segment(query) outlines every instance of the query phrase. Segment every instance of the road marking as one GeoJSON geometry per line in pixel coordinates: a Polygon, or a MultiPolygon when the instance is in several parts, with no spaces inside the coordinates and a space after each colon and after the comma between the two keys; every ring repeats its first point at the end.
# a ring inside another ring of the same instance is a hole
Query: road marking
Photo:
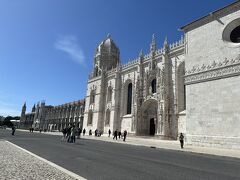
{"type": "Polygon", "coordinates": [[[86,180],[86,178],[84,178],[64,168],[50,161],[48,161],[48,160],[41,157],[23,148],[11,142],[4,140],[8,143],[18,148],[31,155],[44,162],[57,169],[65,173],[74,178],[78,180],[86,180]]]}

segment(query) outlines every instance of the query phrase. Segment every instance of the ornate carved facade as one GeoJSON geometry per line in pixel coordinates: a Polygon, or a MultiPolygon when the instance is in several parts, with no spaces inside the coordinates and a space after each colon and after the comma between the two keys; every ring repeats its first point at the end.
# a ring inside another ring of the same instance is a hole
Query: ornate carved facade
{"type": "Polygon", "coordinates": [[[122,131],[126,130],[130,133],[143,136],[156,135],[165,138],[171,138],[176,139],[177,135],[177,122],[178,113],[184,110],[184,99],[177,97],[184,97],[184,87],[183,83],[184,69],[184,42],[183,38],[170,46],[166,39],[162,48],[157,50],[155,37],[153,35],[149,53],[145,57],[142,50],[138,58],[126,64],[121,65],[119,56],[120,51],[110,36],[109,36],[97,47],[94,62],[93,72],[90,74],[87,87],[87,91],[85,111],[83,127],[87,130],[93,130],[97,129],[106,132],[110,129],[113,130],[117,129],[122,131]]]}

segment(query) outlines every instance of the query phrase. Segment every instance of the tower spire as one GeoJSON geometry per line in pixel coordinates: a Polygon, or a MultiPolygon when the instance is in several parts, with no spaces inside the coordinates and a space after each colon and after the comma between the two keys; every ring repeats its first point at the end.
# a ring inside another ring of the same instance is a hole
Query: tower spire
{"type": "Polygon", "coordinates": [[[152,37],[152,41],[150,46],[150,50],[151,52],[155,52],[156,50],[156,45],[155,34],[153,33],[152,37]]]}
{"type": "Polygon", "coordinates": [[[168,51],[169,50],[168,39],[167,41],[167,37],[166,35],[164,42],[163,47],[165,51],[168,51]]]}
{"type": "Polygon", "coordinates": [[[107,35],[107,39],[110,38],[111,38],[111,34],[109,32],[107,35]]]}
{"type": "Polygon", "coordinates": [[[139,55],[140,58],[144,57],[143,49],[141,49],[139,55]]]}
{"type": "Polygon", "coordinates": [[[26,102],[25,102],[22,107],[21,117],[22,116],[24,116],[26,112],[26,102]]]}
{"type": "Polygon", "coordinates": [[[32,108],[32,112],[35,112],[36,108],[34,103],[34,106],[32,108]]]}
{"type": "Polygon", "coordinates": [[[26,111],[26,101],[25,101],[22,107],[22,110],[25,111],[26,111]]]}

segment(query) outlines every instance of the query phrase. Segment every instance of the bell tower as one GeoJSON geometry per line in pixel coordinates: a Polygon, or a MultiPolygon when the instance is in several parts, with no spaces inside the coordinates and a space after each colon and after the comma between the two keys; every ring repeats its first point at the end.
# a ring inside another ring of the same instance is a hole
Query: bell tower
{"type": "Polygon", "coordinates": [[[97,48],[96,51],[94,59],[94,67],[93,74],[95,77],[101,75],[102,73],[102,71],[107,71],[117,67],[117,66],[120,62],[120,51],[118,47],[117,47],[110,34],[108,34],[105,40],[103,40],[97,48]]]}
{"type": "Polygon", "coordinates": [[[25,116],[26,112],[26,101],[22,107],[21,115],[20,120],[21,123],[24,123],[26,119],[26,114],[25,116]]]}

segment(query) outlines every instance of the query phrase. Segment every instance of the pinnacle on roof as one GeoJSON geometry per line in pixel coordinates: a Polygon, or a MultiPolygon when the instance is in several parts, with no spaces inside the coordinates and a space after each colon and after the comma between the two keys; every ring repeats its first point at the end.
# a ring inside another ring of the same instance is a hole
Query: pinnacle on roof
{"type": "Polygon", "coordinates": [[[139,55],[139,57],[143,57],[144,56],[143,49],[141,49],[139,55]]]}
{"type": "Polygon", "coordinates": [[[109,32],[107,35],[107,39],[111,39],[111,34],[109,32]]]}
{"type": "Polygon", "coordinates": [[[155,34],[153,33],[152,37],[152,41],[150,47],[150,51],[152,52],[156,51],[156,45],[155,34]]]}
{"type": "Polygon", "coordinates": [[[164,42],[164,46],[163,44],[164,49],[168,49],[169,47],[167,37],[166,35],[164,42]]]}

